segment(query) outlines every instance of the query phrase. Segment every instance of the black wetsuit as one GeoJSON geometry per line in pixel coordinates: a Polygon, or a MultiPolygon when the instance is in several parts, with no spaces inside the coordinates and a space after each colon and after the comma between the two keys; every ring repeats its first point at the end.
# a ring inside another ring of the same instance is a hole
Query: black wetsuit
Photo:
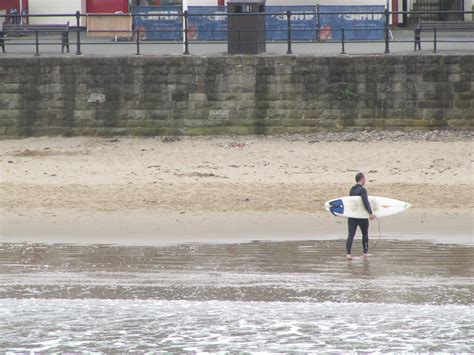
{"type": "MultiPolygon", "coordinates": [[[[364,253],[368,253],[369,239],[368,235],[369,221],[368,219],[362,219],[348,218],[348,237],[346,242],[346,246],[347,254],[350,255],[353,241],[358,225],[362,233],[362,239],[363,249],[364,253]]],[[[361,196],[364,205],[369,214],[372,214],[370,203],[369,203],[366,189],[360,184],[356,184],[351,188],[350,192],[350,196],[361,196]]]]}

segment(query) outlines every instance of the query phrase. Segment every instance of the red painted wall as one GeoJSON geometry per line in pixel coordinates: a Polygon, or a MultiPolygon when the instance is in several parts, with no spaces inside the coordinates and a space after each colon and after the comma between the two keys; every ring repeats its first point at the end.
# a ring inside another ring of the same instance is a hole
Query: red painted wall
{"type": "MultiPolygon", "coordinates": [[[[10,9],[14,9],[13,8],[17,9],[17,10],[19,14],[20,8],[20,1],[21,1],[23,12],[25,9],[28,13],[28,0],[4,0],[0,0],[0,9],[5,9],[7,10],[7,14],[10,13],[10,9]]],[[[23,23],[27,23],[28,19],[27,18],[23,18],[23,23]]],[[[2,18],[3,21],[7,21],[10,19],[6,18],[2,18]]]]}
{"type": "Polygon", "coordinates": [[[11,8],[16,8],[19,12],[20,4],[20,0],[0,0],[0,9],[7,9],[8,11],[8,13],[11,8]]]}
{"type": "MultiPolygon", "coordinates": [[[[392,0],[392,10],[393,12],[397,12],[398,10],[398,0],[392,0]]],[[[392,23],[394,26],[398,26],[398,14],[393,14],[392,17],[392,23]]]]}
{"type": "Polygon", "coordinates": [[[130,12],[129,11],[128,6],[128,0],[87,0],[86,5],[88,13],[114,13],[118,11],[122,11],[126,13],[130,12]]]}

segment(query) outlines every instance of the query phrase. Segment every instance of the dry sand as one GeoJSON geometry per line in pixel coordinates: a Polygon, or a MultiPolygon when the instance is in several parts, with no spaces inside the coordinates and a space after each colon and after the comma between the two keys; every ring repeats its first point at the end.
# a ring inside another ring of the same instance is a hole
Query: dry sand
{"type": "MultiPolygon", "coordinates": [[[[328,238],[342,238],[346,232],[345,220],[331,216],[323,208],[324,201],[347,194],[357,171],[366,172],[368,194],[391,197],[413,203],[413,208],[402,214],[381,220],[383,236],[408,238],[433,239],[444,242],[473,243],[473,206],[474,164],[472,134],[463,138],[431,141],[401,136],[395,139],[356,141],[326,141],[309,136],[263,137],[187,137],[179,140],[156,138],[56,138],[47,137],[0,141],[1,177],[1,241],[108,243],[218,242],[243,241],[259,239],[285,240],[328,238]]],[[[377,222],[373,222],[370,234],[378,236],[377,222]]]]}

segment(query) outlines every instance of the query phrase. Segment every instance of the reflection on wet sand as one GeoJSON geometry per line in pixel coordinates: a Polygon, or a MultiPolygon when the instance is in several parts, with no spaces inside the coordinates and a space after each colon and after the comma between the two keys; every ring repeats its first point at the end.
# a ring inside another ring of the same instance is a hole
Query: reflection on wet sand
{"type": "Polygon", "coordinates": [[[473,248],[469,246],[436,244],[414,241],[407,242],[382,240],[372,252],[372,257],[346,261],[344,257],[344,241],[255,242],[244,244],[184,244],[148,247],[144,246],[29,244],[3,244],[0,248],[0,298],[127,299],[160,300],[195,300],[309,302],[366,302],[414,304],[472,304],[473,248]]]}

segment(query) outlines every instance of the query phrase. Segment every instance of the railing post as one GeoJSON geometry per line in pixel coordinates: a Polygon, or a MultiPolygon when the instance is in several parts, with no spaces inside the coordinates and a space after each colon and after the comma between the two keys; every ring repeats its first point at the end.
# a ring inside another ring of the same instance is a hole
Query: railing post
{"type": "Polygon", "coordinates": [[[136,54],[137,56],[141,55],[140,50],[140,31],[137,27],[136,34],[136,42],[137,50],[136,54]]]}
{"type": "Polygon", "coordinates": [[[188,19],[189,15],[187,10],[185,10],[184,13],[184,34],[185,38],[184,45],[184,55],[189,55],[189,47],[188,28],[188,19]]]}
{"type": "Polygon", "coordinates": [[[389,21],[390,19],[390,15],[388,7],[385,10],[385,53],[390,53],[389,42],[390,39],[389,36],[390,25],[389,21]]]}
{"type": "Polygon", "coordinates": [[[287,34],[287,37],[288,45],[287,54],[293,54],[292,49],[292,45],[291,20],[291,12],[289,9],[287,12],[288,36],[287,34]]]}
{"type": "Polygon", "coordinates": [[[4,34],[1,30],[0,32],[0,45],[2,48],[2,53],[3,53],[7,52],[5,50],[4,38],[4,34]]]}
{"type": "Polygon", "coordinates": [[[238,53],[242,52],[241,51],[241,32],[240,28],[236,31],[238,31],[238,53]]]}
{"type": "Polygon", "coordinates": [[[36,51],[35,56],[39,56],[39,31],[37,30],[35,30],[35,39],[36,51]]]}
{"type": "Polygon", "coordinates": [[[437,53],[437,29],[438,28],[434,27],[434,48],[433,53],[437,53]]]}
{"type": "Polygon", "coordinates": [[[341,54],[346,54],[345,49],[345,29],[346,28],[342,27],[341,40],[342,38],[342,50],[341,54]]]}
{"type": "Polygon", "coordinates": [[[80,11],[77,11],[76,14],[76,21],[77,31],[76,29],[77,35],[77,46],[76,55],[82,55],[81,50],[81,42],[80,38],[81,34],[80,23],[81,15],[80,11]]]}
{"type": "Polygon", "coordinates": [[[420,38],[418,34],[418,29],[415,29],[414,32],[414,50],[416,53],[417,49],[417,45],[418,47],[418,49],[421,45],[419,43],[420,38]]]}

